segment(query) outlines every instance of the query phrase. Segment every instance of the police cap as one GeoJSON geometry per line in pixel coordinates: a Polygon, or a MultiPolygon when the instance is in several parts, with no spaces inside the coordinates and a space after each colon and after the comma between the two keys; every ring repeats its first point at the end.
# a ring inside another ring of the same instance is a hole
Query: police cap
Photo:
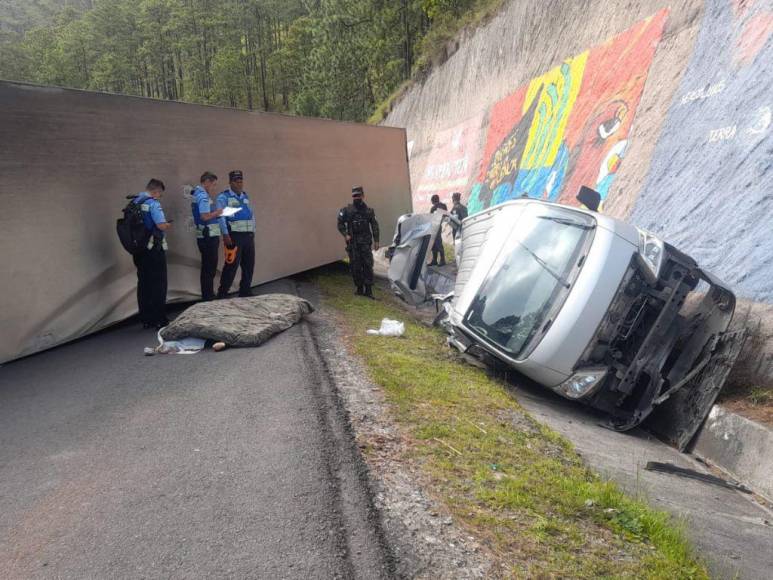
{"type": "Polygon", "coordinates": [[[243,179],[243,172],[240,170],[234,170],[229,172],[229,181],[234,181],[238,180],[243,179]]]}
{"type": "Polygon", "coordinates": [[[364,190],[362,186],[356,186],[352,188],[352,197],[356,197],[365,195],[364,194],[364,190]]]}

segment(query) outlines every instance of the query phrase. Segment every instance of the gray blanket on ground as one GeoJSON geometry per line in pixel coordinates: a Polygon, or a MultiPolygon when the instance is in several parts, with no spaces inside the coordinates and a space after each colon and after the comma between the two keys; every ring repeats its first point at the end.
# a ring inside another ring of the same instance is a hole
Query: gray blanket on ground
{"type": "Polygon", "coordinates": [[[193,337],[225,342],[230,346],[240,347],[259,346],[273,336],[289,328],[300,321],[304,315],[311,313],[314,309],[307,300],[288,294],[270,294],[247,298],[238,298],[199,303],[191,306],[160,332],[161,336],[164,340],[177,340],[187,337],[193,337]]]}

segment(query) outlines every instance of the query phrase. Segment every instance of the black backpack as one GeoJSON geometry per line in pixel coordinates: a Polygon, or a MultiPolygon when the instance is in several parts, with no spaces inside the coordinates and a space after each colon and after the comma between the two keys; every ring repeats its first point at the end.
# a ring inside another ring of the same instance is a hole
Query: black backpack
{"type": "Polygon", "coordinates": [[[126,196],[131,200],[123,210],[123,217],[118,219],[116,223],[117,234],[122,245],[130,254],[135,255],[147,248],[151,233],[145,226],[141,208],[141,204],[132,202],[136,196],[126,196]]]}

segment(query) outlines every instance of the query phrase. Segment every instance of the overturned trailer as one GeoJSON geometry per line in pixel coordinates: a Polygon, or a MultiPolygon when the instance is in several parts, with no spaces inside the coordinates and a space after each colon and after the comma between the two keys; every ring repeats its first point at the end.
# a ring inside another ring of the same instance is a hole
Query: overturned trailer
{"type": "MultiPolygon", "coordinates": [[[[607,414],[609,427],[625,432],[649,417],[648,427],[682,450],[689,444],[714,402],[742,345],[743,334],[728,331],[735,307],[735,295],[725,284],[698,266],[693,259],[654,236],[631,225],[591,211],[526,199],[497,205],[464,220],[457,242],[457,270],[452,291],[444,296],[445,317],[442,322],[449,334],[449,343],[462,352],[490,363],[503,363],[569,399],[578,400],[607,414]]],[[[448,273],[426,266],[426,253],[450,216],[410,215],[400,218],[388,275],[397,294],[412,303],[420,303],[449,289],[448,273]]]]}
{"type": "Polygon", "coordinates": [[[362,185],[384,229],[393,227],[398,217],[412,207],[404,129],[399,129],[220,108],[0,81],[0,191],[4,208],[0,216],[0,270],[3,276],[0,298],[0,363],[30,354],[103,328],[136,313],[136,272],[132,260],[119,243],[114,226],[128,195],[142,191],[151,176],[163,180],[167,186],[162,201],[166,217],[175,220],[168,234],[169,302],[198,300],[200,259],[186,186],[196,184],[204,170],[220,175],[220,189],[226,189],[228,171],[241,168],[257,220],[255,285],[339,260],[345,255],[343,241],[335,226],[338,210],[350,201],[351,186],[362,185]]]}

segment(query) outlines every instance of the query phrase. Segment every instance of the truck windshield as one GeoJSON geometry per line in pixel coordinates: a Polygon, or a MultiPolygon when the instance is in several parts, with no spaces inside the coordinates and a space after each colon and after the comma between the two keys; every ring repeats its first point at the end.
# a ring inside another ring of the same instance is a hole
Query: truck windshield
{"type": "Polygon", "coordinates": [[[545,316],[570,286],[568,278],[579,259],[587,237],[595,225],[595,220],[586,215],[562,209],[533,204],[528,206],[513,227],[510,235],[466,315],[465,319],[469,328],[516,358],[531,341],[542,324],[545,316]]]}

